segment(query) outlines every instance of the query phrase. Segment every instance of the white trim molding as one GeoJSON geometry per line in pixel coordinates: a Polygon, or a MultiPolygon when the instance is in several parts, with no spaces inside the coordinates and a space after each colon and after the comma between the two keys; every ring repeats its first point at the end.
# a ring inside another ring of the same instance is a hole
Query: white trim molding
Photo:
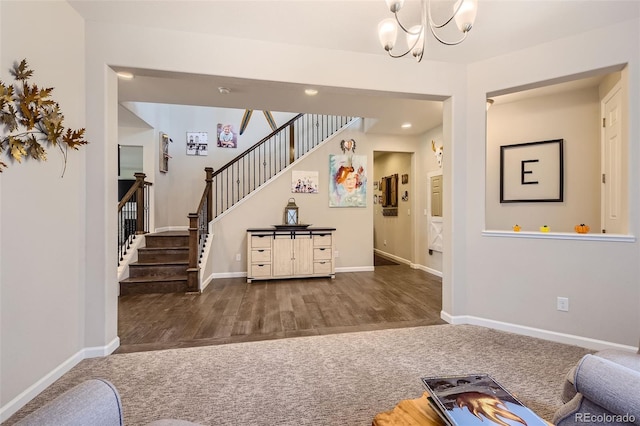
{"type": "Polygon", "coordinates": [[[564,344],[574,345],[593,350],[616,349],[633,352],[637,352],[639,348],[631,346],[580,336],[563,333],[499,321],[493,320],[467,315],[453,316],[444,311],[441,311],[441,318],[448,323],[457,325],[462,324],[475,325],[525,336],[533,337],[564,344]]]}
{"type": "Polygon", "coordinates": [[[155,233],[167,232],[172,231],[188,231],[190,227],[186,226],[168,226],[164,227],[156,228],[154,232],[155,233]]]}
{"type": "Polygon", "coordinates": [[[374,271],[374,266],[362,266],[358,267],[339,267],[341,268],[336,267],[335,270],[336,273],[358,272],[370,272],[374,271]]]}
{"type": "Polygon", "coordinates": [[[6,404],[0,408],[0,423],[4,422],[33,399],[83,360],[88,358],[101,357],[109,355],[119,347],[119,338],[117,337],[105,346],[84,348],[80,350],[59,365],[39,380],[6,404]]]}
{"type": "Polygon", "coordinates": [[[609,242],[623,242],[632,243],[636,242],[636,237],[633,235],[609,234],[599,234],[595,233],[591,234],[566,233],[558,232],[520,232],[496,230],[482,230],[482,236],[492,237],[513,238],[538,239],[572,240],[596,241],[609,242]]]}
{"type": "Polygon", "coordinates": [[[439,277],[442,278],[443,276],[442,271],[439,271],[428,267],[423,265],[414,264],[410,266],[414,269],[418,269],[426,272],[439,277]]]}

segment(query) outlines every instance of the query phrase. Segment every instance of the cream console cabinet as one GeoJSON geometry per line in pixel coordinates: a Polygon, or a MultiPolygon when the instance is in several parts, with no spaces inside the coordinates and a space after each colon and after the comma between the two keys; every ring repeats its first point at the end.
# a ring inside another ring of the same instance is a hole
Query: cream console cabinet
{"type": "Polygon", "coordinates": [[[316,277],[322,276],[335,278],[334,249],[334,234],[335,228],[310,227],[306,228],[296,227],[279,227],[275,228],[247,229],[247,282],[250,283],[255,280],[293,278],[316,277]]]}

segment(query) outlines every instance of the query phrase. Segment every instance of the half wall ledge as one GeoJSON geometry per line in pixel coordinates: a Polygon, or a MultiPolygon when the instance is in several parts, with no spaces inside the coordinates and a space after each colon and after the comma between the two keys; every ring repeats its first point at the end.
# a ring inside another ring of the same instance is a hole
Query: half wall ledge
{"type": "Polygon", "coordinates": [[[637,238],[633,235],[619,234],[586,234],[555,232],[520,232],[496,230],[482,230],[482,236],[488,237],[511,238],[538,239],[565,240],[599,241],[604,242],[616,242],[635,243],[637,238]]]}

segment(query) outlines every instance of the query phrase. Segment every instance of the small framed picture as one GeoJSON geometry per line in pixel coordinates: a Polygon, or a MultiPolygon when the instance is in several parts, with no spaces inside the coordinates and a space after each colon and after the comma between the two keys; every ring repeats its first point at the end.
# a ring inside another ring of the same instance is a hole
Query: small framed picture
{"type": "Polygon", "coordinates": [[[563,202],[563,139],[552,140],[500,146],[500,203],[539,202],[563,202]]]}
{"type": "Polygon", "coordinates": [[[187,132],[187,146],[186,155],[195,155],[204,156],[208,155],[208,134],[205,132],[187,132]]]}
{"type": "Polygon", "coordinates": [[[403,184],[407,184],[409,181],[409,175],[407,174],[402,174],[401,177],[401,183],[403,184]]]}

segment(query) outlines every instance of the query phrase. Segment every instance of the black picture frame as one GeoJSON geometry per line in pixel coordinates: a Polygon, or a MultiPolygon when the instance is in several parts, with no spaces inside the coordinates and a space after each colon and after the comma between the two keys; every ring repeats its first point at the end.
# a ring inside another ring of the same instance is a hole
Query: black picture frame
{"type": "Polygon", "coordinates": [[[563,183],[564,179],[563,158],[563,139],[550,140],[500,146],[500,203],[541,202],[562,202],[564,194],[563,183]]]}

